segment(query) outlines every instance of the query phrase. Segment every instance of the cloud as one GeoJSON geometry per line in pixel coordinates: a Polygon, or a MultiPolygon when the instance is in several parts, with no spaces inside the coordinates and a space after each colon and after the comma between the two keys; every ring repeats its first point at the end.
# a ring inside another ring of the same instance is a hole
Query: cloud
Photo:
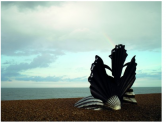
{"type": "Polygon", "coordinates": [[[66,81],[69,82],[67,81],[72,82],[78,81],[76,82],[82,82],[87,81],[87,78],[83,77],[71,78],[73,79],[69,78],[65,78],[62,76],[59,77],[55,76],[46,76],[48,77],[34,76],[29,77],[25,76],[21,76],[23,77],[16,78],[15,80],[22,81],[30,81],[41,82],[45,81],[44,82],[46,81],[53,82],[63,81],[62,82],[66,81]]]}
{"type": "Polygon", "coordinates": [[[14,72],[9,70],[9,71],[4,70],[6,69],[1,68],[1,81],[12,81],[12,79],[10,78],[14,77],[18,77],[20,74],[18,72],[14,72]]]}
{"type": "Polygon", "coordinates": [[[159,72],[152,72],[148,73],[138,73],[136,76],[136,78],[145,78],[156,79],[161,81],[161,74],[163,73],[159,72]]]}
{"type": "Polygon", "coordinates": [[[14,65],[10,65],[10,66],[5,69],[7,70],[11,70],[9,71],[13,70],[16,71],[20,71],[29,69],[39,67],[48,67],[50,63],[54,62],[56,58],[55,56],[51,56],[50,54],[43,54],[41,55],[40,55],[34,58],[32,62],[30,63],[22,63],[14,65]]]}
{"type": "Polygon", "coordinates": [[[53,82],[45,81],[41,82],[27,81],[29,82],[25,81],[15,81],[11,82],[2,82],[1,85],[2,88],[52,88],[61,87],[59,88],[66,87],[73,87],[71,88],[76,87],[89,87],[89,83],[87,82],[78,82],[80,83],[76,82],[64,82],[66,81],[62,82],[61,81],[57,82],[53,82]]]}
{"type": "Polygon", "coordinates": [[[36,57],[31,61],[33,62],[28,63],[12,64],[8,66],[5,68],[1,68],[1,80],[3,81],[7,81],[8,79],[10,82],[13,77],[17,77],[21,76],[20,73],[22,71],[28,70],[29,69],[38,68],[47,67],[56,60],[56,56],[53,56],[49,54],[43,54],[41,55],[40,55],[36,57]]]}
{"type": "Polygon", "coordinates": [[[6,61],[2,64],[11,64],[11,62],[10,61],[6,61]]]}
{"type": "Polygon", "coordinates": [[[87,77],[83,77],[69,78],[62,76],[49,76],[45,77],[37,76],[29,76],[20,74],[17,72],[5,72],[3,68],[2,70],[2,74],[1,81],[11,81],[15,80],[20,81],[27,81],[42,82],[48,82],[46,81],[51,82],[60,82],[58,81],[65,82],[76,82],[74,81],[79,82],[83,82],[87,81],[87,77]]]}
{"type": "Polygon", "coordinates": [[[62,81],[62,77],[48,76],[46,77],[34,76],[29,77],[25,76],[21,76],[23,77],[16,78],[16,80],[21,81],[32,81],[39,82],[46,81],[53,82],[62,81]]]}
{"type": "Polygon", "coordinates": [[[2,26],[1,30],[2,38],[2,55],[17,55],[16,52],[21,51],[25,54],[29,53],[31,49],[41,51],[50,49],[55,50],[75,52],[91,51],[98,50],[106,50],[111,48],[111,42],[117,44],[122,43],[135,50],[153,50],[161,48],[161,2],[109,2],[111,1],[103,2],[59,2],[55,1],[49,2],[30,2],[2,2],[1,18],[2,26]],[[107,37],[104,37],[106,33],[107,37]]]}
{"type": "MultiPolygon", "coordinates": [[[[133,50],[139,53],[141,51],[151,51],[151,53],[157,50],[161,50],[161,1],[145,2],[124,2],[100,1],[96,2],[88,1],[63,2],[53,1],[49,2],[41,1],[31,2],[33,1],[1,1],[1,43],[2,65],[2,81],[12,81],[15,79],[21,81],[21,80],[30,81],[56,81],[60,80],[73,81],[80,81],[84,82],[87,78],[82,78],[79,76],[86,76],[87,71],[83,71],[76,69],[81,64],[83,68],[90,63],[84,60],[91,60],[91,56],[97,52],[109,51],[117,44],[124,44],[128,50],[133,50]],[[57,60],[58,56],[63,56],[62,60],[59,60],[60,63],[53,66],[56,72],[54,77],[54,69],[49,67],[57,60]],[[45,72],[45,70],[49,71],[46,76],[44,73],[38,74],[42,67],[45,72]],[[62,69],[68,68],[69,72],[67,77],[60,77],[68,72],[62,69]],[[82,60],[78,63],[68,63],[74,60],[77,61],[82,60]],[[28,73],[31,68],[33,75],[32,77],[32,73],[28,73]],[[25,61],[26,57],[30,61],[25,61]],[[51,72],[51,76],[49,76],[49,72],[51,72]],[[70,61],[66,59],[72,59],[70,61]],[[63,57],[64,54],[67,54],[63,57]]],[[[156,73],[152,72],[146,73],[142,72],[137,74],[137,78],[144,79],[153,78],[157,80],[161,80],[161,76],[160,72],[156,73]]],[[[154,67],[154,64],[148,65],[144,63],[143,67],[154,67]]],[[[142,60],[142,54],[139,58],[142,60]]],[[[153,54],[151,57],[157,56],[153,54]]]]}
{"type": "Polygon", "coordinates": [[[47,7],[53,5],[59,5],[62,3],[59,1],[55,2],[47,1],[48,2],[44,1],[39,1],[41,2],[35,1],[16,1],[18,2],[14,1],[2,1],[1,3],[4,5],[1,7],[9,7],[10,8],[12,6],[17,6],[20,10],[24,10],[25,8],[28,9],[35,9],[35,8],[40,6],[45,7],[47,7]]]}

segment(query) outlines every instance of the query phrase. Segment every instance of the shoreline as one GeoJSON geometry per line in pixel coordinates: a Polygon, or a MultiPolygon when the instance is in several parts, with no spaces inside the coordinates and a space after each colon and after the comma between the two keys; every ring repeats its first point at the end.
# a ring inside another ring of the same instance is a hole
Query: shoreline
{"type": "Polygon", "coordinates": [[[111,110],[104,110],[98,111],[83,109],[75,108],[74,105],[76,102],[82,98],[61,98],[49,99],[17,100],[1,100],[1,120],[4,121],[161,121],[162,116],[161,109],[162,111],[161,105],[162,107],[161,103],[162,93],[155,93],[151,94],[136,94],[135,96],[138,103],[137,105],[133,104],[124,104],[122,105],[122,109],[117,111],[111,110]]]}
{"type": "MultiPolygon", "coordinates": [[[[20,101],[25,100],[46,100],[59,99],[81,99],[85,97],[74,97],[72,98],[53,98],[39,99],[25,99],[11,100],[0,100],[3,101],[17,101],[22,100],[20,101]]],[[[134,94],[137,95],[144,95],[157,94],[163,94],[161,93],[146,93],[144,94],[134,94]]]]}

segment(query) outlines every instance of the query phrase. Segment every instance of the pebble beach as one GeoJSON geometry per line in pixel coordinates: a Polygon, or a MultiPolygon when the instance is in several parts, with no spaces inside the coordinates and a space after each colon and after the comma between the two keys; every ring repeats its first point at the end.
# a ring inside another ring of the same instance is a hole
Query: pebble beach
{"type": "Polygon", "coordinates": [[[5,101],[1,101],[1,121],[161,121],[162,119],[162,113],[161,100],[162,94],[158,93],[156,94],[139,94],[135,96],[138,103],[139,104],[126,104],[128,103],[123,104],[122,109],[117,111],[111,110],[102,110],[98,111],[83,109],[75,108],[74,105],[77,101],[81,99],[82,98],[73,98],[53,99],[31,100],[17,100],[5,101]]]}

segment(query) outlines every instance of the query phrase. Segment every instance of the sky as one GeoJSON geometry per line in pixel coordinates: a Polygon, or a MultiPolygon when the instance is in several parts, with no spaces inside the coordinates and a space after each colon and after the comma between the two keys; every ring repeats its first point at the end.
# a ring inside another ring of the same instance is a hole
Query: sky
{"type": "MultiPolygon", "coordinates": [[[[162,15],[161,8],[161,1],[138,1],[140,2],[130,1],[126,2],[122,1],[115,2],[111,1],[84,1],[80,2],[76,1],[62,1],[64,2],[54,1],[47,2],[43,1],[31,1],[25,2],[17,1],[1,1],[1,88],[39,88],[48,87],[89,87],[88,77],[90,76],[90,68],[95,59],[95,55],[101,56],[105,64],[111,67],[111,59],[107,56],[111,55],[111,51],[116,45],[121,44],[125,45],[128,55],[126,63],[130,61],[133,56],[136,55],[136,61],[137,65],[136,76],[134,87],[162,87],[162,50],[161,45],[162,41],[161,34],[161,21],[162,15]]],[[[113,75],[110,71],[106,70],[109,75],[113,75]]]]}

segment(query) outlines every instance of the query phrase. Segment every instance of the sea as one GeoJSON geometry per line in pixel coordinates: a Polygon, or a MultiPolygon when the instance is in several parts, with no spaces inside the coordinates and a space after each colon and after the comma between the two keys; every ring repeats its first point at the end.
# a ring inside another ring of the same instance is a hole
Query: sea
{"type": "MultiPolygon", "coordinates": [[[[90,95],[91,95],[90,90],[89,88],[1,88],[1,100],[26,100],[43,99],[50,99],[67,98],[77,98],[86,97],[90,95]]],[[[145,94],[158,93],[162,93],[162,88],[160,87],[133,87],[134,93],[137,94],[145,94]]]]}

